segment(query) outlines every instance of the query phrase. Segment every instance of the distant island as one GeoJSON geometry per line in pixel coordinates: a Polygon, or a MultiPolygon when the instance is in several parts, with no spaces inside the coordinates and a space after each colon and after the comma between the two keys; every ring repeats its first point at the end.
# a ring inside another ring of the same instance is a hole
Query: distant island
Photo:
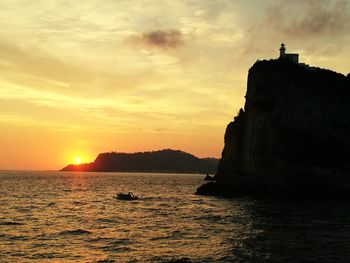
{"type": "Polygon", "coordinates": [[[329,70],[309,66],[298,62],[298,54],[285,54],[285,47],[282,43],[279,59],[258,61],[249,69],[245,106],[227,127],[224,138],[225,144],[215,177],[216,181],[204,185],[197,189],[198,194],[235,196],[240,195],[256,195],[278,193],[297,195],[304,194],[326,194],[350,193],[350,75],[345,76],[329,70]]]}
{"type": "Polygon", "coordinates": [[[59,171],[76,171],[99,172],[142,172],[177,173],[215,173],[218,165],[218,159],[212,158],[199,158],[191,154],[179,150],[163,149],[165,150],[142,152],[130,153],[108,152],[99,154],[94,162],[76,165],[72,164],[68,165],[59,171]]]}

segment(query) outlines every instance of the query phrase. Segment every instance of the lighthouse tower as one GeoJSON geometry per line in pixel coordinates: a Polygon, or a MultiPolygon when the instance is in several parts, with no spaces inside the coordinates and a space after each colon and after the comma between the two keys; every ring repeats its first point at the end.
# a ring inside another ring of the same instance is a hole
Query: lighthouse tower
{"type": "Polygon", "coordinates": [[[285,55],[286,47],[285,49],[285,45],[286,44],[282,43],[280,49],[279,48],[280,53],[280,57],[284,57],[285,55]]]}

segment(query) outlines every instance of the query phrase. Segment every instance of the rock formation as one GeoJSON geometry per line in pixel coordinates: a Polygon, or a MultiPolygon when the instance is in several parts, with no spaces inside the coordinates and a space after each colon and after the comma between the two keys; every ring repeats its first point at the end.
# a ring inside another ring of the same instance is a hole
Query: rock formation
{"type": "Polygon", "coordinates": [[[249,71],[245,106],[227,127],[224,139],[225,144],[215,177],[216,181],[204,185],[197,189],[197,193],[202,194],[235,195],[247,195],[289,192],[301,193],[350,192],[350,79],[341,74],[328,70],[311,67],[281,59],[265,61],[257,61],[249,71]]]}

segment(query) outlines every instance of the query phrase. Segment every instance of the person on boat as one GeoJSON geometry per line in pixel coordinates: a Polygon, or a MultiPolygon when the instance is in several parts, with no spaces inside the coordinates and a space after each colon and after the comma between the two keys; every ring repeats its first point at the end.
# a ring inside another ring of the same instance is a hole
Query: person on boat
{"type": "Polygon", "coordinates": [[[134,198],[135,197],[133,193],[131,192],[129,192],[128,195],[129,197],[134,198]]]}

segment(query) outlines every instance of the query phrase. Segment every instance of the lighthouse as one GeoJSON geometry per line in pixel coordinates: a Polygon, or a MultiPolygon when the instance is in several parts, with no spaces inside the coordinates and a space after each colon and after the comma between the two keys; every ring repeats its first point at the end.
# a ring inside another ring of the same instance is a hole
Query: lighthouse
{"type": "Polygon", "coordinates": [[[280,53],[280,57],[281,57],[285,56],[285,52],[286,50],[285,45],[286,44],[282,43],[280,49],[279,48],[280,53]]]}
{"type": "Polygon", "coordinates": [[[286,44],[282,43],[280,49],[279,48],[280,54],[279,60],[280,59],[284,59],[297,63],[299,63],[299,54],[293,53],[286,53],[286,50],[285,45],[286,44]]]}

